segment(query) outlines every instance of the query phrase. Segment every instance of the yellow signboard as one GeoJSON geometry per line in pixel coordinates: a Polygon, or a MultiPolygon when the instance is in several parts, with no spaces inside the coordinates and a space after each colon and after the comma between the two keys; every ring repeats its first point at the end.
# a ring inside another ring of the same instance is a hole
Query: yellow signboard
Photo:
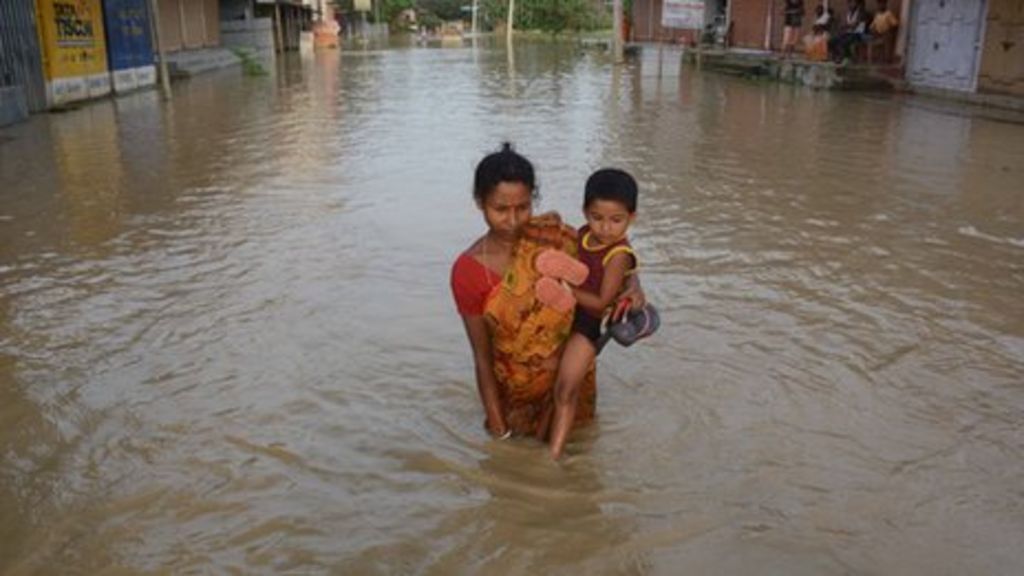
{"type": "Polygon", "coordinates": [[[102,10],[100,0],[37,0],[40,34],[43,46],[46,74],[48,79],[91,76],[105,73],[108,69],[102,10]]]}

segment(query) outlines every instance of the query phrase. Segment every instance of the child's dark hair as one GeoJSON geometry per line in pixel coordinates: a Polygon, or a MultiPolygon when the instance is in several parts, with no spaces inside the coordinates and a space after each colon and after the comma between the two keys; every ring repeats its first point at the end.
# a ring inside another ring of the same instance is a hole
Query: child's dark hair
{"type": "Polygon", "coordinates": [[[628,173],[620,169],[606,168],[594,172],[586,182],[583,207],[588,208],[595,200],[606,200],[620,202],[630,214],[635,213],[637,208],[638,186],[634,178],[628,173]]]}
{"type": "Polygon", "coordinates": [[[474,197],[478,202],[483,203],[494,189],[502,182],[524,184],[530,191],[532,196],[535,200],[538,194],[533,166],[529,160],[516,152],[510,142],[504,142],[500,150],[488,155],[480,161],[476,168],[474,182],[474,197]]]}

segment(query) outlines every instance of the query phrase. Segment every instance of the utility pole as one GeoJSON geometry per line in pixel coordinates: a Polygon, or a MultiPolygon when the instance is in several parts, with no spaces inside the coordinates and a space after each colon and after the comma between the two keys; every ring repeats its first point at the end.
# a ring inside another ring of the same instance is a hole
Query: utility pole
{"type": "Polygon", "coordinates": [[[152,40],[156,48],[159,62],[159,74],[161,85],[161,91],[164,98],[168,100],[171,98],[170,82],[165,54],[160,38],[159,25],[159,14],[155,0],[149,0],[149,8],[150,16],[149,21],[152,40]]]}
{"type": "Polygon", "coordinates": [[[274,16],[277,48],[277,52],[285,53],[283,29],[282,14],[279,3],[275,2],[274,6],[275,12],[274,16]]]}
{"type": "Polygon", "coordinates": [[[515,0],[509,0],[508,16],[506,26],[507,30],[507,41],[508,47],[511,51],[512,43],[514,15],[515,0]]]}
{"type": "Polygon", "coordinates": [[[475,39],[478,33],[478,0],[473,0],[472,7],[472,33],[475,43],[475,39]]]}
{"type": "Polygon", "coordinates": [[[623,30],[622,26],[623,22],[623,0],[613,0],[613,39],[612,46],[614,63],[618,64],[622,63],[624,59],[623,52],[623,30]]]}

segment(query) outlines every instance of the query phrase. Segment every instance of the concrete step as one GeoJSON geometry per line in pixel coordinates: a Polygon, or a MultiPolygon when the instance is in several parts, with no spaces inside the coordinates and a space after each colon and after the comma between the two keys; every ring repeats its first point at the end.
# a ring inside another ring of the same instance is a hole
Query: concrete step
{"type": "Polygon", "coordinates": [[[900,82],[901,72],[900,67],[886,66],[852,65],[836,66],[836,72],[841,82],[841,88],[847,90],[892,90],[900,82]]]}
{"type": "Polygon", "coordinates": [[[786,59],[775,53],[720,50],[698,52],[690,49],[684,55],[685,60],[695,63],[699,62],[702,69],[750,77],[763,78],[781,82],[798,84],[818,89],[847,90],[891,90],[902,74],[899,68],[890,66],[838,65],[831,62],[808,61],[801,58],[786,59]]]}
{"type": "Polygon", "coordinates": [[[241,65],[241,60],[236,54],[229,50],[221,48],[206,48],[194,50],[187,50],[167,54],[168,72],[173,77],[188,77],[219,69],[241,65]]]}

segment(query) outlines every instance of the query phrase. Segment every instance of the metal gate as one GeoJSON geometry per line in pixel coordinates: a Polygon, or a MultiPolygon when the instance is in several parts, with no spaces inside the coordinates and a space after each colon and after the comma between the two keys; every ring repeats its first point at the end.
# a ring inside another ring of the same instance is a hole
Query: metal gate
{"type": "Polygon", "coordinates": [[[29,110],[34,112],[46,110],[46,97],[41,54],[38,39],[35,4],[34,0],[1,0],[0,5],[0,87],[20,87],[24,94],[29,110]]]}
{"type": "Polygon", "coordinates": [[[962,91],[974,91],[976,83],[982,27],[984,23],[985,0],[920,0],[913,3],[913,13],[910,31],[910,45],[907,72],[907,78],[913,84],[962,91]]]}

